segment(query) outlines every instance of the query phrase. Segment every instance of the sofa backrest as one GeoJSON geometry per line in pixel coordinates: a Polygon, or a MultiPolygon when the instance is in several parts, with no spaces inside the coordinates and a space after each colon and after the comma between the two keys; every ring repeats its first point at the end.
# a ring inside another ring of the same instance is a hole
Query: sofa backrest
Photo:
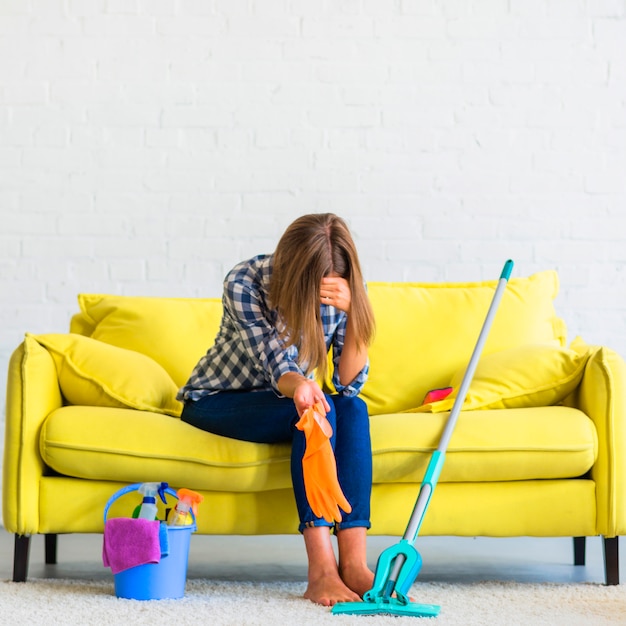
{"type": "MultiPolygon", "coordinates": [[[[455,372],[468,363],[483,324],[497,284],[495,280],[486,282],[425,284],[413,283],[369,283],[368,290],[376,318],[376,335],[370,350],[370,377],[362,393],[371,414],[392,413],[421,406],[427,391],[448,386],[455,372]]],[[[483,351],[484,355],[528,344],[545,344],[564,347],[566,341],[565,322],[557,316],[552,302],[558,293],[558,274],[554,271],[543,271],[526,278],[509,279],[483,351]]]]}
{"type": "Polygon", "coordinates": [[[78,296],[80,311],[71,318],[70,332],[81,334],[120,347],[135,350],[152,358],[168,372],[178,387],[184,385],[196,363],[213,343],[219,328],[222,309],[221,298],[179,298],[82,294],[78,296]]]}
{"type": "MultiPolygon", "coordinates": [[[[362,394],[372,414],[391,413],[420,406],[427,391],[447,385],[458,368],[468,362],[498,281],[434,284],[373,282],[367,285],[376,319],[376,335],[370,350],[370,376],[362,394]]],[[[222,307],[220,298],[171,298],[86,294],[80,294],[79,299],[80,312],[71,317],[70,331],[120,347],[134,350],[149,356],[166,369],[178,387],[185,383],[198,360],[213,343],[220,324],[222,307]]],[[[555,314],[553,301],[558,291],[558,277],[555,271],[544,271],[525,278],[512,278],[505,291],[485,348],[485,354],[527,344],[566,345],[565,323],[555,314]]]]}

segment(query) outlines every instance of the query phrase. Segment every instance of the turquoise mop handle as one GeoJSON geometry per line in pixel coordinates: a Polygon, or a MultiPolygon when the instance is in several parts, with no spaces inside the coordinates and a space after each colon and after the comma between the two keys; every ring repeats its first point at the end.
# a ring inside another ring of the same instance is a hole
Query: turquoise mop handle
{"type": "Polygon", "coordinates": [[[500,277],[500,280],[504,279],[507,283],[510,278],[514,264],[515,263],[511,260],[507,260],[505,263],[503,270],[500,277]]]}
{"type": "Polygon", "coordinates": [[[481,354],[485,344],[494,318],[500,302],[506,288],[513,266],[513,260],[507,260],[504,266],[480,333],[458,391],[457,396],[448,419],[437,449],[443,452],[447,450],[450,438],[455,427],[478,363],[481,354]]]}
{"type": "MultiPolygon", "coordinates": [[[[476,368],[499,304],[511,274],[514,264],[512,260],[507,260],[504,266],[484,322],[449,417],[437,448],[434,452],[421,485],[419,494],[407,528],[402,540],[413,546],[418,535],[429,503],[439,478],[451,436],[455,427],[476,368]]],[[[412,581],[397,581],[402,567],[404,559],[400,556],[395,563],[387,584],[387,593],[391,594],[397,582],[404,588],[411,585],[412,581]]]]}

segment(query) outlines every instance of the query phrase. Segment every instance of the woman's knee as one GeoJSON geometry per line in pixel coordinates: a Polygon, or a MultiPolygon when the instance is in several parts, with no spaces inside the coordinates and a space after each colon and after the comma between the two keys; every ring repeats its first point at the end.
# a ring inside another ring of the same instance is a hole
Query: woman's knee
{"type": "Polygon", "coordinates": [[[349,414],[353,416],[361,416],[367,418],[368,416],[368,411],[366,403],[358,396],[341,396],[335,395],[333,399],[335,403],[335,409],[338,414],[349,414]]]}
{"type": "Polygon", "coordinates": [[[351,436],[356,432],[369,432],[370,425],[367,406],[363,400],[356,396],[334,396],[336,416],[336,429],[342,431],[346,436],[351,436]]]}

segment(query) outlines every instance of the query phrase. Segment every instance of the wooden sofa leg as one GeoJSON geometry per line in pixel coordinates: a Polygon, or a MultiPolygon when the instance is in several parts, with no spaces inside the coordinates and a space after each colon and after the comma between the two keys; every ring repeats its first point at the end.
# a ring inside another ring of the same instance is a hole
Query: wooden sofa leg
{"type": "Polygon", "coordinates": [[[45,534],[45,564],[57,564],[57,534],[45,534]]]}
{"type": "Polygon", "coordinates": [[[604,551],[605,571],[606,585],[619,585],[619,537],[609,538],[604,537],[604,551]]]}
{"type": "Polygon", "coordinates": [[[30,539],[30,535],[19,535],[15,534],[14,551],[13,582],[25,582],[27,578],[28,572],[29,557],[30,539]]]}
{"type": "Polygon", "coordinates": [[[574,566],[584,566],[586,561],[586,537],[573,537],[574,551],[574,566]]]}

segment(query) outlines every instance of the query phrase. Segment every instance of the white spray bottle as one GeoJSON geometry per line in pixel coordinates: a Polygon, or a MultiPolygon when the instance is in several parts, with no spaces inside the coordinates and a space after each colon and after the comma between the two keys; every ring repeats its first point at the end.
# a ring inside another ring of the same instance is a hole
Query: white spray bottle
{"type": "Polygon", "coordinates": [[[133,515],[134,518],[153,520],[157,519],[157,508],[156,499],[158,495],[165,504],[166,502],[165,495],[165,491],[168,487],[168,483],[163,482],[159,483],[144,483],[139,487],[138,491],[144,496],[141,505],[135,508],[133,515]]]}

